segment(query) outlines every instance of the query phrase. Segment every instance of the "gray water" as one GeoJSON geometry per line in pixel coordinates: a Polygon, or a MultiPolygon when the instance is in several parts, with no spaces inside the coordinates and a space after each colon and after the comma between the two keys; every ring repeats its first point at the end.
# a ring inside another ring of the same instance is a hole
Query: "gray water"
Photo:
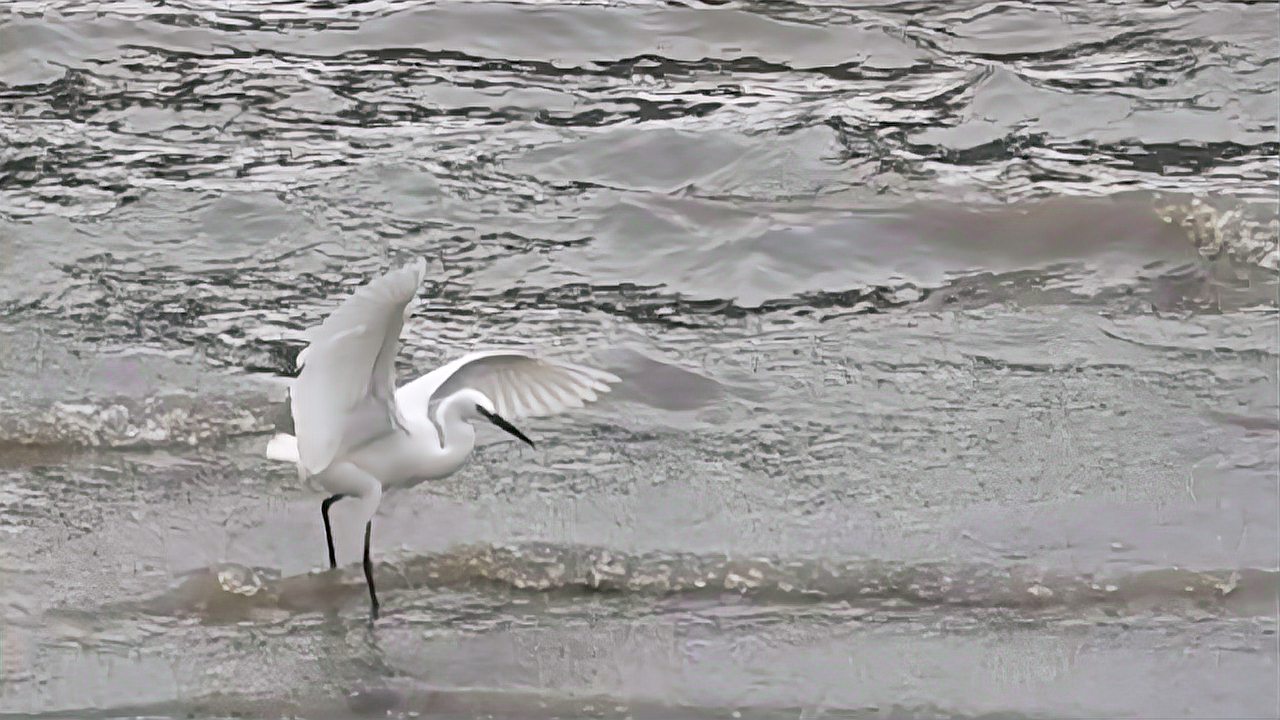
{"type": "Polygon", "coordinates": [[[0,717],[136,717],[1274,717],[1279,712],[1277,622],[1280,557],[1277,196],[1280,45],[1276,4],[1197,2],[535,3],[284,0],[9,0],[0,9],[0,717]],[[408,378],[473,348],[520,346],[610,369],[625,379],[614,395],[580,413],[522,423],[537,451],[486,430],[474,461],[459,475],[386,498],[374,530],[384,617],[369,628],[354,518],[334,507],[341,570],[327,573],[317,497],[261,454],[267,437],[288,422],[283,396],[302,334],[357,284],[420,255],[431,263],[420,310],[406,326],[400,372],[408,378]]]}

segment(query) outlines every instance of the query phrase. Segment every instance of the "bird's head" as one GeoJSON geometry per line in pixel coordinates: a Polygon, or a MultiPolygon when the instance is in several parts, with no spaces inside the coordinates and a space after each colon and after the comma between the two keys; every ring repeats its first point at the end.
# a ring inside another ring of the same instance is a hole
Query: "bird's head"
{"type": "Polygon", "coordinates": [[[457,400],[461,403],[464,418],[470,421],[483,418],[532,447],[536,447],[534,442],[497,413],[495,406],[491,399],[480,391],[469,388],[459,392],[457,400]]]}

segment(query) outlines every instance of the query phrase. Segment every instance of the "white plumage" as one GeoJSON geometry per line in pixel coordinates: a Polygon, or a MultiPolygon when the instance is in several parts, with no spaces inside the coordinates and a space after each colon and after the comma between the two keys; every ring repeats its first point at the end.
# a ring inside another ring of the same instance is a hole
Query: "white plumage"
{"type": "Polygon", "coordinates": [[[472,422],[484,418],[532,445],[508,420],[557,414],[595,400],[620,379],[602,370],[542,359],[516,351],[475,352],[467,355],[395,389],[395,363],[400,333],[425,274],[425,263],[421,261],[384,275],[359,289],[322,323],[305,334],[309,345],[297,356],[301,372],[290,390],[296,437],[280,433],[269,441],[265,452],[270,459],[297,464],[299,473],[334,494],[321,503],[331,566],[336,564],[328,517],[329,505],[347,496],[359,501],[366,524],[364,562],[374,617],[379,613],[369,554],[371,522],[385,488],[411,486],[424,480],[445,477],[458,470],[470,456],[476,439],[472,422]]]}
{"type": "Polygon", "coordinates": [[[399,335],[425,273],[425,261],[420,260],[415,264],[390,273],[359,289],[322,323],[305,334],[309,345],[298,355],[299,374],[291,393],[299,458],[307,474],[318,474],[344,453],[402,425],[395,408],[395,359],[399,346],[399,335]]]}

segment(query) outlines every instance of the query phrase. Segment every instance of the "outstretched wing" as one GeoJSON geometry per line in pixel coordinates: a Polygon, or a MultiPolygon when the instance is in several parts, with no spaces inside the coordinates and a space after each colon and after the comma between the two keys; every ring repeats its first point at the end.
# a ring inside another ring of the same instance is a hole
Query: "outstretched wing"
{"type": "Polygon", "coordinates": [[[582,407],[610,390],[610,384],[619,382],[619,378],[611,373],[578,365],[541,359],[525,353],[505,351],[471,353],[403,386],[397,393],[400,404],[409,412],[425,411],[434,420],[434,405],[463,388],[475,388],[492,400],[499,415],[509,419],[550,415],[582,407]]]}
{"type": "Polygon", "coordinates": [[[323,323],[305,334],[309,345],[297,356],[301,371],[291,390],[292,409],[300,463],[310,475],[323,471],[338,456],[402,425],[396,406],[394,369],[401,328],[425,275],[425,261],[421,261],[386,274],[359,289],[336,309],[323,323]]]}

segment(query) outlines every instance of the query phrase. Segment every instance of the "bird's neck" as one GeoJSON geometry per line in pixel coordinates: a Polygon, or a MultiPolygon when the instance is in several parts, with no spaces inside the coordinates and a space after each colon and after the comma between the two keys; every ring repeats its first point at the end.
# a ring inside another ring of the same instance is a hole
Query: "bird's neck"
{"type": "Polygon", "coordinates": [[[463,413],[468,404],[460,398],[452,397],[442,402],[437,410],[437,422],[442,434],[439,438],[440,450],[448,456],[457,455],[464,458],[471,452],[475,443],[475,429],[463,413]]]}

